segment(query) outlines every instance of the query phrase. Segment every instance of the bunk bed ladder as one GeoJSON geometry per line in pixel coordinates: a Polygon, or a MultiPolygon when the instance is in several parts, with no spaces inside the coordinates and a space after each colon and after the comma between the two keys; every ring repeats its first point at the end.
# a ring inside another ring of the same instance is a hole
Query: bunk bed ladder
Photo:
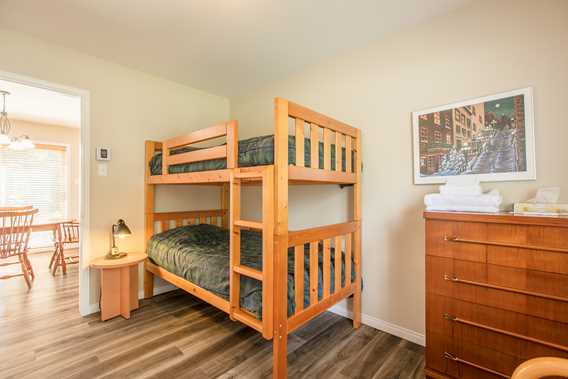
{"type": "Polygon", "coordinates": [[[263,337],[267,339],[272,338],[273,332],[273,240],[274,218],[273,166],[260,166],[253,169],[233,169],[230,178],[230,315],[231,319],[240,321],[262,333],[263,337]],[[260,231],[262,235],[262,271],[242,265],[240,257],[241,229],[250,229],[260,231]],[[261,182],[262,190],[262,222],[241,219],[241,187],[243,183],[248,181],[261,182]],[[258,319],[251,313],[240,307],[240,279],[242,275],[262,282],[262,320],[258,319]]]}

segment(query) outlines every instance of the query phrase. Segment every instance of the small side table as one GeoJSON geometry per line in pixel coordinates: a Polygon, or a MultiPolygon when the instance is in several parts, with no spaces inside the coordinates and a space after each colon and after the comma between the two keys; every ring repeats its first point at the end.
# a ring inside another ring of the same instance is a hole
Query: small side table
{"type": "Polygon", "coordinates": [[[146,259],[148,255],[141,253],[129,253],[126,257],[115,259],[96,258],[90,264],[90,268],[101,269],[101,320],[104,321],[120,315],[126,319],[130,319],[130,311],[139,308],[138,295],[138,264],[146,259]]]}

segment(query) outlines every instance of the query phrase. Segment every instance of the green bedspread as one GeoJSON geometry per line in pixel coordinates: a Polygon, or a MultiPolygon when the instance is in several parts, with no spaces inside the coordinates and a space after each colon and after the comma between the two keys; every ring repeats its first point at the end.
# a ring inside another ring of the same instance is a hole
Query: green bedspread
{"type": "MultiPolygon", "coordinates": [[[[216,226],[204,224],[174,228],[153,236],[148,245],[148,255],[153,262],[170,272],[187,280],[225,299],[229,299],[229,231],[216,226]]],[[[258,270],[262,270],[261,236],[259,232],[243,230],[241,234],[241,264],[258,270]]],[[[241,277],[240,296],[241,307],[253,313],[260,319],[262,307],[262,290],[260,282],[248,277],[241,277]]],[[[294,251],[290,248],[288,256],[288,315],[292,315],[295,310],[294,293],[294,251]]],[[[304,307],[309,306],[309,245],[306,245],[304,263],[305,267],[304,284],[304,307]]],[[[321,300],[323,293],[322,272],[323,268],[322,257],[322,245],[320,249],[318,268],[318,296],[321,300]]],[[[334,278],[334,259],[335,251],[331,248],[330,286],[332,293],[335,287],[334,278]]],[[[345,282],[345,255],[342,251],[342,273],[341,278],[342,286],[345,282]]],[[[355,280],[354,268],[351,274],[351,282],[355,280]]]]}
{"type": "MultiPolygon", "coordinates": [[[[244,167],[274,164],[274,135],[267,135],[238,141],[238,167],[244,167]]],[[[217,159],[205,161],[195,162],[170,166],[169,171],[170,174],[222,169],[226,168],[226,159],[217,159]]],[[[162,152],[157,152],[153,157],[149,163],[152,176],[162,174],[162,152]]],[[[288,146],[289,164],[295,165],[295,155],[296,150],[295,145],[295,137],[289,136],[288,146]]],[[[310,167],[311,163],[311,158],[310,139],[306,137],[304,149],[304,163],[305,167],[310,167]]],[[[319,142],[319,168],[323,169],[324,164],[323,149],[324,151],[323,143],[319,142]]],[[[190,147],[185,147],[172,150],[171,155],[198,150],[198,149],[190,147]]],[[[331,144],[331,170],[335,170],[335,145],[331,144]]],[[[345,171],[345,148],[342,147],[342,164],[341,171],[345,171]]],[[[354,159],[351,161],[353,166],[354,159]]]]}

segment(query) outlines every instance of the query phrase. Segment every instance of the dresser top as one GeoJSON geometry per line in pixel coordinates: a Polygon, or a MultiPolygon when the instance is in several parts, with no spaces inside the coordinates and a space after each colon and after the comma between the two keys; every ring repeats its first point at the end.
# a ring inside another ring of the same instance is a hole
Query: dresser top
{"type": "Polygon", "coordinates": [[[568,228],[568,216],[557,216],[523,215],[515,214],[512,212],[490,213],[458,212],[424,211],[424,218],[428,220],[439,220],[450,221],[473,222],[492,223],[509,224],[532,225],[564,227],[568,228]]]}

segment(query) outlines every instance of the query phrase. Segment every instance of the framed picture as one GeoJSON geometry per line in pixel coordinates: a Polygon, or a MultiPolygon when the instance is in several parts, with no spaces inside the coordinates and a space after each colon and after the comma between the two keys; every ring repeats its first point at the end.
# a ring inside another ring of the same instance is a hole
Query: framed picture
{"type": "Polygon", "coordinates": [[[414,184],[445,183],[449,177],[475,175],[481,181],[536,180],[535,164],[534,117],[532,87],[522,89],[413,112],[414,166],[414,184]]]}

